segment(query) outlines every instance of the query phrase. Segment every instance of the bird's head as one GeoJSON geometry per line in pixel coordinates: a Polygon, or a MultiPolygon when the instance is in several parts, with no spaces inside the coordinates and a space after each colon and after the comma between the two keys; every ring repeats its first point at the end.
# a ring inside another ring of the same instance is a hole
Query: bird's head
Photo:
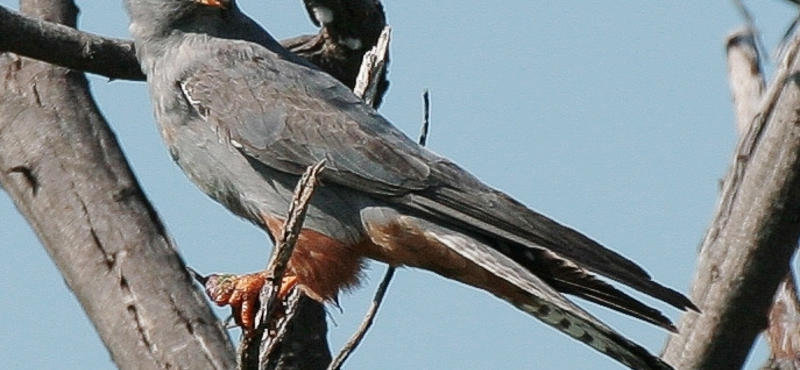
{"type": "Polygon", "coordinates": [[[126,7],[131,18],[130,32],[136,40],[166,37],[174,31],[193,32],[199,32],[213,34],[221,27],[232,14],[238,11],[234,0],[125,0],[126,7]]]}
{"type": "Polygon", "coordinates": [[[178,46],[188,43],[190,49],[199,46],[191,41],[201,40],[206,37],[242,40],[252,42],[273,50],[282,49],[278,43],[256,22],[241,12],[234,0],[125,0],[125,4],[131,19],[129,29],[136,45],[136,51],[146,73],[153,67],[152,62],[165,54],[167,50],[175,50],[178,46]]]}

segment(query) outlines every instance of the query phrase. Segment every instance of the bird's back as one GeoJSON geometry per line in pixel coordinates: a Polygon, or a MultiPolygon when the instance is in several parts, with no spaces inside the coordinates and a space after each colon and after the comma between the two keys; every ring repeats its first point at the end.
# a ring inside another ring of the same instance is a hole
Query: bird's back
{"type": "MultiPolygon", "coordinates": [[[[662,315],[594,277],[591,272],[610,277],[680,308],[695,307],[682,295],[653,281],[639,266],[581,234],[534,211],[505,194],[486,185],[460,167],[420,146],[352,94],[344,85],[281,48],[268,34],[237,41],[238,31],[221,26],[208,28],[219,34],[179,31],[158,41],[137,40],[144,54],[143,60],[160,129],[174,159],[194,183],[233,212],[276,234],[279,222],[288,207],[295,181],[304,169],[322,159],[327,160],[320,190],[313,200],[298,248],[308,261],[328,261],[321,265],[309,262],[307,276],[326,274],[324,279],[339,279],[338,288],[350,286],[356,282],[329,272],[342,270],[330,255],[348,259],[347,273],[357,277],[361,256],[377,258],[395,264],[422,267],[491,292],[558,329],[633,367],[668,368],[644,349],[628,341],[563,298],[557,291],[582,296],[634,316],[669,328],[670,322],[662,315]]],[[[312,292],[320,298],[330,298],[328,293],[312,292]]]]}

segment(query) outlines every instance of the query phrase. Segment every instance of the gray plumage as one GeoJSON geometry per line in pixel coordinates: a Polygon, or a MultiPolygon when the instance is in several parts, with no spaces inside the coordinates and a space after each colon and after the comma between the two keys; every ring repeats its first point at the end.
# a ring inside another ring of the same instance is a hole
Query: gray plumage
{"type": "Polygon", "coordinates": [[[674,331],[667,317],[593,276],[590,271],[614,279],[681,309],[697,309],[686,297],[653,281],[647,273],[632,262],[588,238],[533,211],[508,196],[489,187],[458,166],[413,142],[336,80],[282,48],[270,35],[231,3],[228,9],[207,6],[192,0],[127,0],[137,53],[147,78],[160,131],[175,161],[203,191],[235,213],[263,227],[263,214],[282,215],[288,207],[298,175],[307,167],[325,157],[327,167],[322,176],[323,185],[313,200],[304,227],[344,243],[357,244],[377,225],[393,222],[415,230],[422,230],[457,256],[501,279],[514,289],[495,289],[446,266],[420,259],[396,260],[381,253],[366,256],[427,269],[490,291],[548,324],[635,369],[671,369],[645,349],[618,334],[564,298],[560,293],[574,294],[674,331]]]}

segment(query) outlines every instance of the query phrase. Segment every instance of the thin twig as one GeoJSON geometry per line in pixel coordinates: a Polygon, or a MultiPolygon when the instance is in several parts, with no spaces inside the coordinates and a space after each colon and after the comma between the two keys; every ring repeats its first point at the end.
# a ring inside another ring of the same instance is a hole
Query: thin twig
{"type": "MultiPolygon", "coordinates": [[[[380,284],[374,296],[370,307],[358,328],[348,340],[337,355],[331,362],[326,370],[339,370],[342,365],[361,342],[372,325],[384,298],[390,282],[397,267],[389,265],[380,284]]],[[[419,139],[420,145],[425,146],[426,145],[430,124],[429,120],[430,114],[430,108],[429,91],[426,89],[423,94],[423,121],[419,139]]]]}
{"type": "Polygon", "coordinates": [[[423,120],[420,134],[419,139],[419,145],[426,146],[430,123],[430,97],[429,90],[425,89],[422,96],[423,100],[423,120]]]}
{"type": "Polygon", "coordinates": [[[295,190],[293,198],[288,212],[289,216],[285,221],[282,228],[282,232],[267,268],[267,275],[272,284],[275,288],[279,287],[296,242],[301,230],[307,211],[310,200],[316,188],[319,173],[324,169],[325,158],[316,164],[308,168],[299,181],[295,190]]]}
{"type": "Polygon", "coordinates": [[[339,370],[342,365],[353,351],[360,343],[371,326],[383,300],[389,284],[394,274],[396,268],[393,266],[389,266],[378,288],[372,301],[371,305],[359,327],[356,331],[345,344],[337,356],[333,360],[327,369],[330,370],[339,370]]]}
{"type": "MultiPolygon", "coordinates": [[[[283,225],[281,234],[277,241],[267,268],[267,282],[261,292],[260,302],[267,302],[261,305],[256,316],[256,327],[251,335],[244,335],[239,347],[239,365],[241,369],[252,368],[254,361],[259,361],[256,368],[263,368],[259,360],[270,358],[267,349],[274,349],[276,345],[258,345],[271,342],[280,343],[283,335],[270,336],[270,333],[265,330],[274,312],[279,306],[278,295],[284,274],[302,227],[310,201],[318,182],[318,175],[324,169],[325,159],[309,167],[300,179],[295,189],[293,198],[288,211],[288,216],[283,225]]],[[[296,307],[287,307],[284,317],[277,322],[278,327],[275,332],[285,334],[283,327],[291,320],[290,313],[296,312],[296,307]]],[[[293,300],[295,305],[299,300],[293,300]]]]}
{"type": "Polygon", "coordinates": [[[745,5],[742,0],[732,0],[733,4],[736,9],[745,22],[746,27],[755,30],[755,23],[752,14],[749,10],[745,5]]]}
{"type": "Polygon", "coordinates": [[[301,178],[298,183],[288,212],[289,216],[285,221],[282,228],[282,232],[267,268],[268,281],[272,286],[268,291],[267,299],[261,302],[266,302],[257,316],[257,325],[261,326],[267,322],[269,318],[277,307],[278,295],[287,266],[302,228],[309,204],[318,183],[318,176],[323,169],[326,161],[323,159],[316,164],[308,168],[301,178]]]}
{"type": "MultiPolygon", "coordinates": [[[[789,43],[792,39],[795,32],[797,32],[798,25],[800,22],[800,13],[798,13],[787,28],[778,45],[775,51],[775,55],[778,59],[785,53],[789,43]]],[[[788,0],[796,5],[800,5],[800,2],[796,0],[788,0]]],[[[800,8],[797,9],[800,10],[800,8]]]]}
{"type": "Polygon", "coordinates": [[[745,27],[748,28],[753,35],[754,42],[757,50],[759,54],[765,55],[766,48],[761,37],[761,35],[757,28],[755,23],[755,19],[752,15],[752,13],[747,7],[742,0],[733,0],[733,4],[741,16],[745,23],[745,27]]]}
{"type": "Polygon", "coordinates": [[[262,338],[261,349],[259,356],[259,368],[262,369],[276,349],[288,332],[289,324],[297,311],[300,300],[304,293],[294,288],[286,299],[286,308],[282,315],[278,320],[276,324],[276,331],[273,337],[268,335],[262,338]]]}
{"type": "MultiPolygon", "coordinates": [[[[376,100],[377,86],[386,64],[386,59],[388,55],[388,45],[390,38],[390,26],[385,26],[376,45],[364,55],[353,92],[368,104],[374,107],[376,100]]],[[[394,274],[395,267],[389,266],[378,289],[375,294],[371,305],[360,325],[329,365],[328,369],[339,369],[350,355],[360,343],[371,326],[384,297],[388,286],[394,274]]]]}

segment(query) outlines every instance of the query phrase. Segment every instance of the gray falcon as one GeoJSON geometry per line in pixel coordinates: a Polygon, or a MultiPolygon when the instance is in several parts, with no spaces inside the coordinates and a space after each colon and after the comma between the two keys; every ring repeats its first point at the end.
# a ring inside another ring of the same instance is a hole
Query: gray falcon
{"type": "MultiPolygon", "coordinates": [[[[596,277],[605,276],[682,309],[697,309],[684,295],[656,283],[636,264],[581,234],[527,208],[504,193],[491,188],[454,163],[427,150],[411,140],[338,81],[281,47],[267,32],[239,10],[234,0],[126,0],[138,57],[148,81],[152,103],[162,136],[174,160],[200,189],[238,215],[265,229],[274,240],[279,231],[299,174],[322,158],[327,160],[321,186],[312,201],[282,289],[296,286],[310,297],[322,302],[335,300],[339,291],[356,286],[366,257],[393,265],[422,268],[489,292],[551,326],[634,369],[672,369],[668,365],[564,298],[563,293],[577,296],[673,331],[674,327],[667,317],[596,277]]],[[[249,298],[239,323],[250,329],[253,301],[249,298]]]]}

